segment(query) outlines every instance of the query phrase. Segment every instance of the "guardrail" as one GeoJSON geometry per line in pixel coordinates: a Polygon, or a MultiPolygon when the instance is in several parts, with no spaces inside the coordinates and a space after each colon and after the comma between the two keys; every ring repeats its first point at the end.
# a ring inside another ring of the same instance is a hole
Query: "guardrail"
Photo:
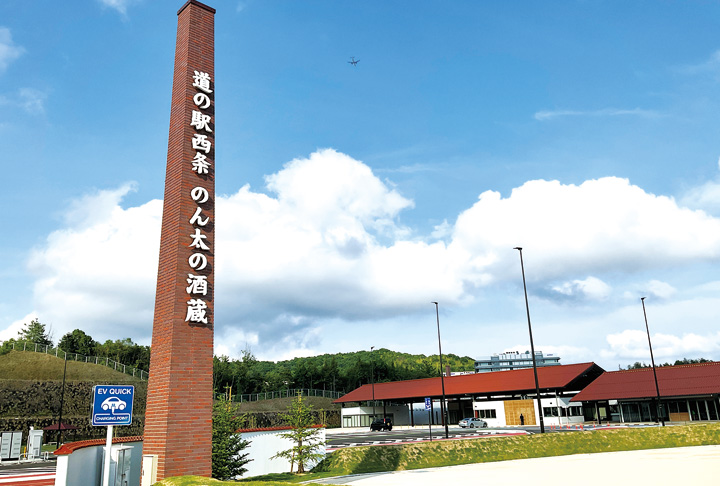
{"type": "Polygon", "coordinates": [[[12,343],[12,350],[34,352],[53,355],[62,359],[95,364],[112,368],[116,371],[136,377],[146,381],[149,375],[147,371],[123,364],[106,357],[85,356],[78,353],[67,353],[59,348],[26,341],[17,341],[12,343]]]}

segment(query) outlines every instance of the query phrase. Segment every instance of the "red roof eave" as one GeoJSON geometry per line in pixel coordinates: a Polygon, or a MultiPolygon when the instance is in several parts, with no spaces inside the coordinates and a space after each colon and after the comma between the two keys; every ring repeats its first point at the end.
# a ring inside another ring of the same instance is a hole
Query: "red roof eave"
{"type": "MultiPolygon", "coordinates": [[[[454,396],[516,393],[534,389],[535,385],[532,367],[525,369],[452,376],[444,378],[445,396],[454,396]]],[[[377,400],[399,400],[418,399],[441,396],[442,390],[440,377],[422,379],[370,384],[364,385],[335,400],[334,403],[341,403],[377,400]]],[[[541,389],[561,389],[581,377],[592,368],[602,371],[594,362],[542,367],[538,367],[538,380],[541,389]]]]}
{"type": "MultiPolygon", "coordinates": [[[[570,401],[593,401],[617,399],[642,399],[656,397],[657,393],[654,376],[651,368],[606,372],[590,384],[570,401]]],[[[658,386],[661,397],[675,397],[720,394],[720,362],[703,363],[656,368],[658,386]]]]}
{"type": "MultiPolygon", "coordinates": [[[[101,445],[102,446],[106,445],[106,439],[93,439],[87,440],[73,442],[64,444],[52,453],[55,455],[67,455],[71,454],[75,451],[82,448],[101,445]]],[[[117,437],[112,439],[112,444],[134,442],[139,442],[143,441],[143,436],[132,436],[128,437],[117,437]]]]}

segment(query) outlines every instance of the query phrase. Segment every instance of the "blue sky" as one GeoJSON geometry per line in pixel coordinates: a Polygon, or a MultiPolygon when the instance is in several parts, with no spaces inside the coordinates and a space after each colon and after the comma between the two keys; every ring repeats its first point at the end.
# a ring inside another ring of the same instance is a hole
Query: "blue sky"
{"type": "MultiPolygon", "coordinates": [[[[716,37],[719,2],[527,1],[382,2],[226,0],[209,4],[216,9],[216,104],[217,194],[216,353],[236,356],[247,347],[262,360],[382,347],[424,355],[436,352],[434,300],[440,301],[444,352],[475,356],[529,348],[517,245],[523,247],[536,349],[560,355],[564,363],[595,361],[607,369],[649,359],[640,296],[645,296],[657,362],[701,357],[719,359],[720,157],[717,89],[720,84],[720,45],[716,37]]],[[[8,230],[1,242],[0,340],[15,337],[22,323],[35,316],[52,327],[55,339],[78,327],[98,340],[125,338],[150,344],[167,142],[178,1],[96,0],[53,2],[4,0],[0,5],[0,124],[6,178],[2,198],[8,230]]]]}

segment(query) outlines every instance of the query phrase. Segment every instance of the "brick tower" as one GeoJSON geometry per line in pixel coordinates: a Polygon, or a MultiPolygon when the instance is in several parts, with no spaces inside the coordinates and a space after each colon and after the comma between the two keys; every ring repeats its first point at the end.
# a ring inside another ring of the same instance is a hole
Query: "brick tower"
{"type": "Polygon", "coordinates": [[[153,459],[158,479],[181,475],[211,476],[211,442],[214,305],[214,207],[215,203],[214,44],[214,9],[194,0],[189,0],[178,12],[178,21],[159,263],[152,340],[150,369],[145,420],[143,454],[155,457],[144,459],[143,470],[150,474],[153,459]]]}

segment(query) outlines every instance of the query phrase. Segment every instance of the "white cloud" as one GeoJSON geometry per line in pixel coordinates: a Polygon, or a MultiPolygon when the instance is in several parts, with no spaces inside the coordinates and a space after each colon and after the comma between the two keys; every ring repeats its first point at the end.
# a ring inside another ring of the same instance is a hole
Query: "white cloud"
{"type": "MultiPolygon", "coordinates": [[[[529,181],[505,198],[489,190],[480,195],[478,202],[459,215],[446,242],[415,235],[397,223],[399,214],[414,204],[374,175],[367,165],[332,150],[320,150],[303,159],[296,159],[266,179],[270,195],[252,191],[247,185],[231,195],[217,197],[216,268],[216,341],[224,354],[238,353],[248,344],[259,346],[265,356],[311,353],[328,334],[340,333],[349,321],[410,317],[435,299],[448,306],[467,304],[482,296],[488,285],[517,280],[518,258],[513,246],[523,245],[528,279],[554,288],[555,297],[602,301],[611,291],[604,274],[631,273],[686,262],[717,261],[720,251],[720,222],[704,213],[681,208],[670,198],[648,194],[624,179],[606,178],[568,186],[555,181],[529,181]]],[[[43,321],[51,321],[61,335],[80,326],[96,339],[118,338],[119,329],[138,340],[150,341],[162,205],[157,199],[137,207],[121,208],[120,201],[134,186],[129,184],[83,197],[67,211],[65,226],[49,235],[45,244],[33,251],[28,268],[36,275],[34,306],[43,321]]],[[[658,282],[650,286],[657,296],[671,295],[672,286],[658,282]]]]}
{"type": "Polygon", "coordinates": [[[351,219],[358,224],[368,226],[375,231],[392,234],[398,231],[393,220],[401,210],[412,207],[413,203],[395,191],[388,190],[387,186],[376,177],[368,166],[345,155],[327,148],[312,154],[309,159],[296,159],[286,165],[283,170],[266,178],[267,188],[278,194],[278,201],[286,209],[313,220],[321,229],[333,225],[344,226],[351,219]]]}
{"type": "Polygon", "coordinates": [[[127,8],[131,5],[137,3],[138,0],[97,0],[104,6],[115,10],[124,16],[127,14],[127,8]]]}
{"type": "Polygon", "coordinates": [[[6,27],[0,27],[0,73],[2,73],[6,70],[10,63],[21,56],[26,51],[23,47],[15,45],[12,39],[11,31],[6,27]]]}
{"type": "Polygon", "coordinates": [[[44,114],[44,107],[47,96],[45,92],[32,88],[20,88],[16,95],[8,96],[0,96],[0,105],[4,105],[14,107],[18,107],[33,115],[44,114]]]}
{"type": "Polygon", "coordinates": [[[433,231],[431,234],[432,238],[438,239],[442,239],[446,237],[451,235],[452,231],[452,227],[447,220],[443,220],[441,224],[434,226],[433,231]]]}
{"type": "MultiPolygon", "coordinates": [[[[655,334],[651,334],[651,340],[656,363],[659,364],[663,361],[673,361],[684,357],[697,358],[715,354],[720,350],[720,332],[711,333],[706,335],[701,335],[693,333],[686,333],[680,336],[660,333],[655,334]]],[[[621,332],[608,335],[607,339],[610,349],[604,352],[605,357],[610,357],[650,363],[650,353],[648,343],[647,333],[639,330],[625,330],[621,332]]]]}
{"type": "Polygon", "coordinates": [[[517,257],[510,249],[522,245],[528,279],[549,280],[569,277],[574,275],[612,271],[630,273],[652,267],[660,268],[691,261],[717,261],[720,256],[720,221],[702,212],[679,207],[672,198],[650,194],[620,178],[609,177],[587,181],[580,185],[564,185],[557,181],[531,180],[503,199],[498,192],[488,191],[481,194],[477,203],[458,217],[449,250],[466,255],[469,272],[475,275],[485,274],[493,280],[516,273],[517,257]]]}
{"type": "Polygon", "coordinates": [[[22,108],[29,113],[34,114],[40,114],[44,113],[44,103],[47,98],[47,94],[39,90],[31,88],[21,88],[19,91],[19,103],[22,108]]]}
{"type": "Polygon", "coordinates": [[[681,199],[681,203],[685,206],[692,208],[701,209],[713,215],[720,215],[720,183],[712,181],[708,181],[700,186],[690,189],[681,199]]]}
{"type": "Polygon", "coordinates": [[[706,60],[695,64],[691,64],[677,67],[676,70],[683,74],[689,75],[714,74],[720,72],[720,50],[717,50],[710,55],[706,60]]]}
{"type": "Polygon", "coordinates": [[[646,295],[649,296],[653,296],[663,300],[671,298],[676,293],[676,289],[668,283],[656,280],[652,280],[645,285],[646,295]]]}
{"type": "MultiPolygon", "coordinates": [[[[32,312],[20,319],[13,322],[5,329],[0,330],[0,342],[2,342],[11,339],[17,339],[19,332],[23,329],[25,324],[30,322],[34,319],[38,319],[38,315],[36,312],[32,312]]],[[[49,332],[51,330],[46,327],[46,332],[49,332]]],[[[40,321],[44,323],[46,321],[40,321]]]]}
{"type": "Polygon", "coordinates": [[[660,112],[639,108],[629,109],[606,108],[597,110],[551,110],[539,111],[534,114],[534,118],[539,121],[547,121],[557,118],[570,116],[597,117],[630,116],[636,116],[650,118],[655,118],[661,116],[660,112]]]}
{"type": "Polygon", "coordinates": [[[561,297],[573,300],[581,300],[585,299],[594,300],[603,300],[607,299],[611,292],[611,287],[601,280],[594,277],[589,277],[583,280],[574,280],[560,284],[553,285],[550,289],[561,297]]]}
{"type": "Polygon", "coordinates": [[[152,321],[155,280],[157,269],[162,202],[155,200],[138,207],[124,209],[119,206],[120,199],[131,189],[129,185],[114,191],[100,191],[93,197],[85,196],[83,206],[77,205],[68,212],[68,227],[49,234],[45,245],[31,252],[29,270],[37,276],[34,287],[35,304],[42,321],[54,322],[60,336],[76,328],[88,329],[95,332],[94,339],[121,338],[117,332],[126,332],[128,336],[148,334],[148,326],[152,321]]]}
{"type": "Polygon", "coordinates": [[[545,356],[552,354],[561,358],[561,364],[569,364],[589,361],[589,357],[593,355],[594,351],[585,346],[563,345],[550,345],[544,344],[541,346],[536,346],[536,351],[542,351],[545,356]]]}
{"type": "Polygon", "coordinates": [[[671,284],[657,280],[651,280],[646,282],[634,284],[631,290],[624,292],[623,297],[627,300],[635,300],[642,296],[651,298],[655,298],[658,300],[667,300],[672,298],[678,292],[671,284]]]}
{"type": "MultiPolygon", "coordinates": [[[[708,181],[696,187],[690,188],[680,199],[681,204],[687,207],[695,209],[701,209],[716,216],[720,215],[720,177],[713,181],[708,181]]],[[[720,166],[720,159],[717,164],[720,166]]]]}

